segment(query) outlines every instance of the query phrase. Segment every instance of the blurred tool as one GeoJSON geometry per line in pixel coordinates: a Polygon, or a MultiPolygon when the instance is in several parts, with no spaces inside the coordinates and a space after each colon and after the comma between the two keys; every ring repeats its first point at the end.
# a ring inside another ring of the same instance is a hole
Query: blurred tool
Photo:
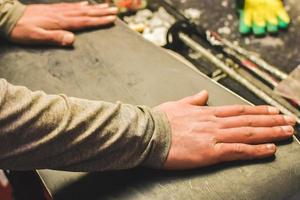
{"type": "Polygon", "coordinates": [[[279,83],[277,87],[275,88],[275,92],[287,98],[293,99],[295,101],[299,104],[300,104],[300,64],[289,76],[279,83]]]}

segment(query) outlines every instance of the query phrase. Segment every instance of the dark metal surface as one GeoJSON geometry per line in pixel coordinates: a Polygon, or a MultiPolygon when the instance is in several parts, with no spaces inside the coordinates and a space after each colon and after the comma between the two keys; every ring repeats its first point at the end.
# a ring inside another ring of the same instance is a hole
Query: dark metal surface
{"type": "MultiPolygon", "coordinates": [[[[0,71],[1,77],[5,78],[12,83],[24,85],[34,90],[41,89],[49,93],[65,93],[72,96],[111,101],[122,100],[123,102],[153,106],[169,100],[173,100],[196,93],[202,89],[207,89],[210,93],[210,105],[242,104],[246,102],[177,60],[163,50],[145,41],[141,37],[129,30],[118,21],[116,26],[106,29],[80,34],[77,39],[74,49],[68,49],[19,47],[8,44],[1,44],[0,53],[0,71]]],[[[273,158],[261,161],[241,162],[230,163],[191,171],[176,171],[170,172],[145,169],[137,169],[125,171],[87,174],[66,172],[60,172],[49,170],[39,170],[38,172],[51,194],[57,199],[96,199],[139,199],[143,200],[162,199],[206,199],[210,200],[231,199],[281,200],[294,196],[298,193],[300,184],[300,146],[294,142],[280,145],[277,155],[273,158]]]]}
{"type": "MultiPolygon", "coordinates": [[[[186,8],[195,8],[201,10],[201,16],[199,22],[205,29],[209,29],[217,32],[219,28],[227,27],[231,30],[230,34],[223,34],[224,37],[232,41],[238,42],[242,47],[255,52],[262,56],[267,61],[271,64],[288,73],[290,73],[296,66],[300,64],[300,51],[299,47],[300,41],[300,5],[298,1],[290,0],[286,0],[284,1],[288,9],[287,9],[292,19],[292,23],[287,31],[280,30],[278,35],[267,35],[267,37],[259,38],[252,35],[244,37],[239,34],[238,29],[238,18],[235,6],[235,0],[230,0],[171,0],[177,8],[182,10],[186,8]]],[[[250,101],[255,104],[264,104],[264,101],[260,100],[256,96],[234,81],[230,80],[227,78],[220,81],[224,85],[250,101]]],[[[206,65],[205,62],[201,61],[201,65],[206,65]]]]}

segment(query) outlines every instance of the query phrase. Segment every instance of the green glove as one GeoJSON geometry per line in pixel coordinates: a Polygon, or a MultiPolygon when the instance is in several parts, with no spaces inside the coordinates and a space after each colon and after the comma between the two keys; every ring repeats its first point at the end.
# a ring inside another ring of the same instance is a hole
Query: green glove
{"type": "Polygon", "coordinates": [[[254,34],[258,36],[266,34],[266,31],[270,33],[277,33],[279,28],[282,29],[286,29],[290,22],[290,18],[285,9],[282,0],[244,0],[240,5],[239,11],[240,17],[239,30],[241,34],[248,34],[252,30],[254,34]]]}

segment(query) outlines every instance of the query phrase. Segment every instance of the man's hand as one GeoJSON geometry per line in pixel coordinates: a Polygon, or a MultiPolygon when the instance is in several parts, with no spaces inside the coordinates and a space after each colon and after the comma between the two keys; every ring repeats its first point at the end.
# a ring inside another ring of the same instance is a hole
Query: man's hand
{"type": "Polygon", "coordinates": [[[109,4],[88,5],[88,2],[81,2],[79,3],[68,3],[31,5],[27,6],[25,12],[11,32],[10,37],[11,41],[24,44],[47,44],[63,46],[72,45],[75,39],[74,33],[68,31],[73,31],[96,27],[112,23],[115,21],[118,9],[114,7],[109,7],[109,4]]]}
{"type": "Polygon", "coordinates": [[[239,29],[242,34],[248,34],[252,30],[255,35],[263,35],[266,33],[266,29],[270,33],[277,33],[279,28],[286,29],[290,23],[290,19],[287,13],[284,8],[282,0],[244,0],[244,7],[240,9],[239,14],[240,12],[240,25],[239,29]]]}
{"type": "Polygon", "coordinates": [[[170,123],[172,131],[172,138],[170,151],[164,166],[167,169],[185,169],[206,166],[226,161],[255,159],[268,157],[274,155],[276,151],[276,147],[272,142],[289,138],[293,135],[294,130],[292,126],[295,125],[295,119],[292,117],[280,115],[278,109],[268,106],[251,106],[241,105],[214,107],[204,106],[208,98],[208,92],[204,91],[196,95],[188,97],[178,101],[165,103],[157,107],[166,114],[170,123]]]}

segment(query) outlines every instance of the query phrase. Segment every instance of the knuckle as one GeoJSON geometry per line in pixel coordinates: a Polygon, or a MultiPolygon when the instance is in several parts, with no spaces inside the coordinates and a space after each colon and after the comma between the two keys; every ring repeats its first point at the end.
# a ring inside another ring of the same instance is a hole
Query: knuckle
{"type": "Polygon", "coordinates": [[[214,123],[215,128],[218,129],[222,129],[226,128],[226,123],[225,123],[221,121],[216,121],[218,122],[214,123]]]}
{"type": "Polygon", "coordinates": [[[284,119],[282,115],[275,115],[277,116],[272,116],[272,121],[276,124],[280,124],[284,122],[284,119]]]}
{"type": "Polygon", "coordinates": [[[208,107],[210,113],[211,113],[215,116],[217,116],[219,112],[219,109],[214,107],[208,107]]]}
{"type": "Polygon", "coordinates": [[[63,28],[69,28],[69,24],[67,20],[63,17],[62,16],[58,16],[52,20],[52,23],[55,24],[56,27],[63,28]]]}
{"type": "Polygon", "coordinates": [[[270,113],[269,109],[270,107],[271,106],[263,105],[261,106],[260,106],[262,110],[266,113],[270,113]]]}
{"type": "Polygon", "coordinates": [[[286,122],[286,121],[283,115],[278,115],[279,120],[278,118],[279,123],[278,121],[278,123],[285,124],[286,122]]]}
{"type": "Polygon", "coordinates": [[[271,127],[273,133],[278,134],[283,134],[284,132],[283,128],[281,127],[271,127]]]}
{"type": "Polygon", "coordinates": [[[245,128],[244,132],[244,136],[247,138],[252,138],[255,134],[253,128],[245,128]]]}
{"type": "Polygon", "coordinates": [[[191,122],[187,130],[188,130],[188,133],[196,133],[200,130],[199,129],[197,122],[191,122]]]}
{"type": "Polygon", "coordinates": [[[214,146],[219,142],[219,138],[218,135],[212,135],[210,138],[210,143],[214,145],[214,146]]]}
{"type": "Polygon", "coordinates": [[[237,113],[240,114],[244,114],[245,113],[247,109],[246,106],[241,105],[237,107],[237,113]]]}
{"type": "Polygon", "coordinates": [[[88,25],[89,23],[89,22],[88,18],[83,17],[85,18],[80,19],[80,24],[84,25],[88,25]]]}
{"type": "Polygon", "coordinates": [[[31,30],[30,34],[28,36],[29,39],[35,41],[37,41],[45,39],[45,37],[46,37],[48,36],[44,34],[35,30],[31,30]]]}
{"type": "Polygon", "coordinates": [[[209,121],[215,124],[218,124],[220,121],[220,119],[214,115],[209,115],[208,118],[209,121]]]}
{"type": "Polygon", "coordinates": [[[89,15],[90,13],[90,11],[85,9],[81,9],[79,12],[80,15],[85,16],[89,15]]]}
{"type": "Polygon", "coordinates": [[[225,150],[223,143],[217,143],[213,144],[213,149],[214,153],[220,157],[221,158],[225,156],[228,152],[225,150]]]}
{"type": "Polygon", "coordinates": [[[252,118],[248,117],[246,118],[244,118],[244,119],[246,126],[252,127],[254,124],[254,120],[252,118]]]}
{"type": "Polygon", "coordinates": [[[233,144],[233,153],[240,154],[244,153],[244,152],[243,148],[241,144],[233,144]]]}
{"type": "Polygon", "coordinates": [[[223,122],[225,121],[220,119],[220,118],[214,116],[212,119],[212,125],[217,129],[222,129],[226,127],[226,122],[223,122]]]}

